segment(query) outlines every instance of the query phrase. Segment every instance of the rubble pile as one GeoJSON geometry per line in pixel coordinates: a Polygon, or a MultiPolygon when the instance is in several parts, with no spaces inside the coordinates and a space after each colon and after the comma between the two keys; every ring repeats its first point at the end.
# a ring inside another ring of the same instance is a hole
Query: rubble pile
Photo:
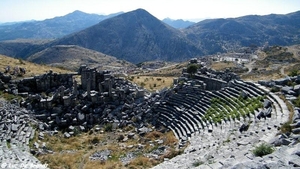
{"type": "Polygon", "coordinates": [[[38,159],[31,154],[28,146],[30,141],[34,136],[35,132],[35,128],[38,124],[38,122],[34,121],[32,115],[34,113],[18,106],[5,101],[0,98],[0,162],[1,168],[47,168],[47,166],[40,163],[38,159]]]}

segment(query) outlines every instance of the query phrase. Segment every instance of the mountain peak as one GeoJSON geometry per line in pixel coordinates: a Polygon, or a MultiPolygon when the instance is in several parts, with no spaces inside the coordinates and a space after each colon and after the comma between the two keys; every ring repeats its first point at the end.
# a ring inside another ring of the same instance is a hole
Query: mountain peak
{"type": "Polygon", "coordinates": [[[153,16],[154,18],[154,16],[144,9],[140,8],[137,9],[126,13],[124,13],[130,15],[131,14],[135,14],[135,15],[144,17],[145,16],[153,16]]]}
{"type": "Polygon", "coordinates": [[[86,15],[90,15],[87,13],[83,12],[79,10],[76,10],[64,16],[73,16],[71,17],[75,16],[86,15]]]}
{"type": "Polygon", "coordinates": [[[61,39],[55,42],[56,45],[65,44],[82,46],[86,48],[102,52],[115,57],[135,63],[153,60],[159,60],[176,61],[183,60],[183,58],[190,58],[202,53],[194,45],[190,43],[188,39],[184,36],[182,32],[164,23],[143,9],[137,9],[103,21],[91,27],[61,39]]]}

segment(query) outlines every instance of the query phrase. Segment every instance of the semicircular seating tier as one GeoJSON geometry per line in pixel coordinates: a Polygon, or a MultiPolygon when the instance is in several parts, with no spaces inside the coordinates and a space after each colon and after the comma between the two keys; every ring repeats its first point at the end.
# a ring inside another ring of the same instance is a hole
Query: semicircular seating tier
{"type": "Polygon", "coordinates": [[[194,135],[203,132],[212,132],[214,127],[219,127],[227,123],[242,121],[251,123],[252,120],[261,120],[282,114],[286,107],[277,96],[251,82],[246,82],[239,80],[232,80],[227,83],[227,85],[219,90],[211,91],[205,90],[196,85],[186,84],[177,85],[169,94],[169,96],[162,100],[160,102],[153,110],[158,117],[158,122],[171,130],[179,141],[183,143],[190,139],[194,135]]]}

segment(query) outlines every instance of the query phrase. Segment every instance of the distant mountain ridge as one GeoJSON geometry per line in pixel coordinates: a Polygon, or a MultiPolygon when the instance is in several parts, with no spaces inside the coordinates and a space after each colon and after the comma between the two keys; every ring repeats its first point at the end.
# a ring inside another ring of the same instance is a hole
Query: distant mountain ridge
{"type": "Polygon", "coordinates": [[[163,22],[173,27],[178,29],[187,28],[187,27],[192,25],[196,23],[195,22],[187,21],[185,21],[181,19],[174,20],[169,18],[166,18],[162,20],[163,22]]]}
{"type": "Polygon", "coordinates": [[[96,24],[106,19],[117,15],[122,14],[122,12],[108,15],[103,15],[91,14],[85,13],[77,10],[64,16],[61,16],[50,19],[48,19],[41,21],[37,21],[21,22],[13,24],[4,25],[0,25],[0,41],[6,40],[23,39],[52,39],[59,38],[72,33],[77,32],[84,29],[96,24]]]}
{"type": "Polygon", "coordinates": [[[10,53],[15,57],[26,58],[50,47],[58,45],[74,45],[93,50],[124,60],[134,63],[157,60],[164,61],[181,61],[196,57],[212,54],[219,52],[230,52],[240,48],[249,46],[278,45],[282,46],[287,45],[300,44],[300,11],[284,15],[277,15],[275,14],[263,16],[251,15],[237,18],[219,19],[210,19],[199,22],[184,29],[176,29],[161,21],[143,9],[139,9],[115,16],[102,21],[95,25],[80,31],[49,42],[32,45],[28,43],[24,46],[13,44],[16,42],[0,42],[0,53],[8,55],[10,53]]]}
{"type": "Polygon", "coordinates": [[[137,63],[145,61],[159,60],[176,61],[181,61],[196,55],[202,55],[201,51],[194,46],[180,31],[162,22],[143,9],[136,9],[138,10],[131,11],[103,21],[91,27],[79,32],[54,41],[51,45],[76,45],[105,53],[118,58],[119,59],[123,59],[133,63],[137,63]]]}
{"type": "Polygon", "coordinates": [[[187,37],[194,42],[197,46],[201,46],[205,50],[204,53],[208,54],[212,54],[218,52],[223,52],[232,51],[239,47],[246,46],[254,45],[258,46],[262,46],[267,43],[270,45],[279,45],[283,46],[287,45],[300,44],[300,11],[299,11],[284,15],[280,15],[274,14],[262,16],[254,15],[250,15],[236,18],[220,19],[210,19],[199,22],[183,30],[187,37]]]}

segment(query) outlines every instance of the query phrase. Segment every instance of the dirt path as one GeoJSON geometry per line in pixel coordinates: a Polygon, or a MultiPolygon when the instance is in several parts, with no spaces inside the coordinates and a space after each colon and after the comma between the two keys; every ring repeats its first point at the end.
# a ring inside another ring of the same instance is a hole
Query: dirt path
{"type": "Polygon", "coordinates": [[[245,64],[245,67],[248,68],[248,72],[247,72],[243,75],[246,75],[250,73],[251,73],[251,72],[253,68],[253,66],[256,61],[253,61],[247,64],[245,64]]]}
{"type": "Polygon", "coordinates": [[[284,66],[280,68],[280,73],[285,76],[285,70],[284,72],[285,66],[284,66]]]}

